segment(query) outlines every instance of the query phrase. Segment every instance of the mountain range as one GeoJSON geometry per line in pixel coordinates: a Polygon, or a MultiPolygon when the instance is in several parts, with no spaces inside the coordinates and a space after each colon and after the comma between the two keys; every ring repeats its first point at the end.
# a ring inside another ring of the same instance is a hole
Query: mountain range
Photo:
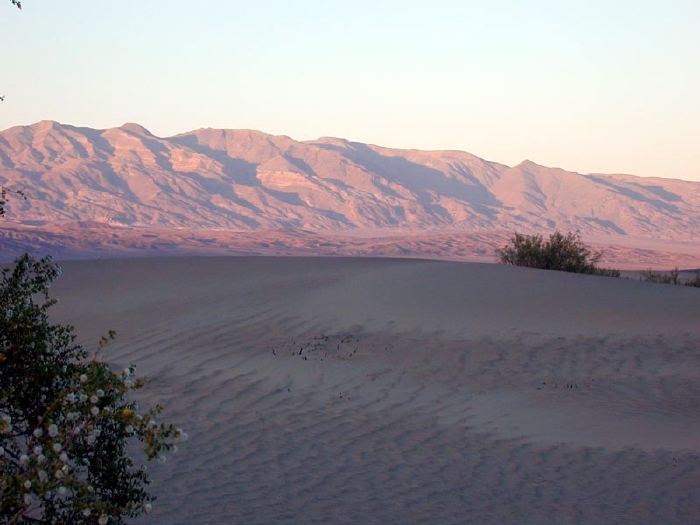
{"type": "Polygon", "coordinates": [[[14,127],[0,132],[0,185],[25,191],[27,199],[10,196],[0,232],[0,257],[7,258],[27,249],[42,249],[65,257],[160,253],[257,253],[419,256],[493,261],[493,248],[502,244],[512,232],[580,231],[584,239],[604,248],[611,262],[629,265],[673,264],[692,265],[699,253],[693,244],[700,225],[700,182],[616,174],[582,174],[546,167],[527,160],[512,168],[462,151],[430,151],[393,149],[335,138],[300,141],[251,130],[201,129],[161,139],[136,123],[102,130],[43,121],[33,125],[14,127]]]}

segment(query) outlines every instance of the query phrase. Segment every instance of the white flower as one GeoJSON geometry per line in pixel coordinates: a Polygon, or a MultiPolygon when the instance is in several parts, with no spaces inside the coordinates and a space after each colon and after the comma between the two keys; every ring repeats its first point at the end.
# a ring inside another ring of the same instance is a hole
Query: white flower
{"type": "Polygon", "coordinates": [[[37,457],[37,463],[41,464],[45,461],[46,457],[42,454],[39,454],[37,457]]]}
{"type": "Polygon", "coordinates": [[[54,443],[52,447],[53,451],[57,453],[61,451],[62,449],[62,447],[60,443],[54,443]]]}
{"type": "Polygon", "coordinates": [[[91,514],[91,510],[89,508],[85,508],[84,510],[83,508],[82,515],[85,517],[89,517],[91,514]]]}
{"type": "Polygon", "coordinates": [[[29,458],[26,454],[22,454],[19,459],[20,463],[23,465],[24,465],[28,464],[29,460],[29,458]]]}
{"type": "Polygon", "coordinates": [[[100,525],[106,525],[108,522],[108,516],[104,514],[103,514],[99,516],[98,523],[100,525]]]}
{"type": "Polygon", "coordinates": [[[30,505],[32,502],[32,498],[31,494],[27,493],[28,494],[24,494],[23,500],[25,504],[26,505],[30,505]]]}
{"type": "Polygon", "coordinates": [[[44,482],[48,479],[48,475],[47,474],[44,470],[40,470],[38,473],[39,480],[43,483],[44,482]]]}
{"type": "Polygon", "coordinates": [[[99,398],[100,397],[104,396],[104,391],[102,389],[98,389],[96,392],[96,394],[99,398]]]}
{"type": "Polygon", "coordinates": [[[93,486],[89,485],[87,488],[88,492],[93,493],[95,489],[94,488],[93,486]]]}
{"type": "Polygon", "coordinates": [[[88,379],[87,376],[88,375],[82,374],[80,376],[80,382],[83,383],[87,382],[88,379]]]}
{"type": "Polygon", "coordinates": [[[99,399],[97,395],[92,395],[90,398],[90,402],[94,404],[98,402],[99,399]]]}
{"type": "Polygon", "coordinates": [[[67,492],[67,490],[65,486],[60,486],[58,489],[58,493],[61,495],[65,495],[67,492]]]}
{"type": "Polygon", "coordinates": [[[62,479],[64,476],[64,472],[61,470],[56,470],[54,475],[56,479],[62,479]]]}
{"type": "Polygon", "coordinates": [[[73,404],[77,401],[77,397],[74,392],[70,392],[70,393],[66,395],[66,399],[69,403],[73,404]]]}
{"type": "Polygon", "coordinates": [[[152,510],[152,506],[151,503],[144,503],[143,508],[146,513],[148,513],[152,510]]]}
{"type": "Polygon", "coordinates": [[[130,380],[125,380],[124,382],[124,386],[127,388],[132,388],[133,386],[133,382],[130,380]]]}
{"type": "Polygon", "coordinates": [[[12,421],[11,417],[9,415],[5,414],[0,419],[2,423],[1,425],[0,423],[0,430],[4,433],[8,433],[11,431],[12,427],[11,423],[12,421]]]}
{"type": "Polygon", "coordinates": [[[31,488],[32,484],[30,480],[25,480],[23,484],[26,489],[27,489],[31,488]]]}
{"type": "Polygon", "coordinates": [[[89,434],[86,440],[86,441],[88,445],[89,445],[93,444],[96,438],[97,437],[93,434],[89,434]]]}
{"type": "Polygon", "coordinates": [[[57,425],[54,424],[50,424],[48,428],[48,432],[50,437],[56,437],[58,434],[58,429],[57,425]]]}
{"type": "Polygon", "coordinates": [[[83,393],[84,394],[80,394],[79,399],[80,402],[82,403],[86,401],[87,401],[88,397],[87,395],[83,393]]]}
{"type": "Polygon", "coordinates": [[[37,445],[37,446],[34,447],[33,450],[34,455],[40,455],[42,452],[42,447],[37,445]]]}
{"type": "Polygon", "coordinates": [[[33,431],[33,433],[34,437],[39,438],[43,435],[43,430],[40,428],[38,428],[33,431]]]}
{"type": "Polygon", "coordinates": [[[65,463],[68,461],[68,457],[66,453],[64,452],[62,452],[59,457],[60,461],[64,463],[65,463]]]}
{"type": "Polygon", "coordinates": [[[90,409],[90,413],[94,416],[98,415],[99,413],[99,408],[95,406],[94,406],[90,409]]]}
{"type": "MultiPolygon", "coordinates": [[[[134,433],[133,432],[133,427],[131,425],[127,425],[125,428],[125,432],[128,434],[134,433]]],[[[1,453],[0,455],[2,455],[1,453]]]]}

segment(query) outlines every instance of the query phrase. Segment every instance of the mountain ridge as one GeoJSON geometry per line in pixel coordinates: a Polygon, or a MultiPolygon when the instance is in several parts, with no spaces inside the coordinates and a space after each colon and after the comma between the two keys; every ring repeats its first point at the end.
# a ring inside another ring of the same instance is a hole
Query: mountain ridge
{"type": "MultiPolygon", "coordinates": [[[[510,232],[547,232],[553,230],[579,230],[585,238],[649,238],[691,244],[700,224],[700,183],[676,179],[644,178],[631,175],[582,174],[544,166],[527,159],[512,167],[457,150],[395,149],[328,136],[304,142],[255,130],[203,128],[163,138],[134,122],[102,130],[43,121],[29,126],[17,126],[0,132],[0,185],[27,189],[28,200],[10,199],[5,229],[49,227],[56,233],[63,224],[103,224],[118,228],[174,230],[218,230],[234,232],[274,231],[292,229],[327,235],[367,231],[386,231],[405,234],[510,232]]],[[[2,248],[11,246],[7,236],[0,238],[2,248]]]]}

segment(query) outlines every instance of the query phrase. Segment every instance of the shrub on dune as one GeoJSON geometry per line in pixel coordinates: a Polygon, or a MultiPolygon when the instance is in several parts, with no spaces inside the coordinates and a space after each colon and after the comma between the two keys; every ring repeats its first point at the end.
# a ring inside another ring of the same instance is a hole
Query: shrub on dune
{"type": "Polygon", "coordinates": [[[507,245],[496,251],[500,263],[533,268],[588,274],[619,277],[621,273],[617,270],[599,268],[598,263],[603,254],[599,252],[593,252],[582,242],[579,232],[563,234],[558,230],[550,235],[549,240],[545,241],[541,235],[527,235],[516,233],[507,245]]]}
{"type": "Polygon", "coordinates": [[[60,272],[48,257],[38,260],[24,254],[11,269],[3,270],[0,285],[0,522],[8,525],[24,523],[58,524],[124,524],[123,517],[133,517],[149,510],[153,497],[145,489],[148,479],[145,467],[136,465],[128,453],[130,442],[141,441],[148,459],[160,457],[187,436],[175,426],[156,422],[160,406],[143,412],[127,395],[144,383],[135,377],[133,366],[116,372],[100,359],[99,351],[114,334],[102,339],[96,354],[92,356],[76,343],[72,327],[50,324],[47,311],[55,302],[48,294],[50,284],[60,272]]]}

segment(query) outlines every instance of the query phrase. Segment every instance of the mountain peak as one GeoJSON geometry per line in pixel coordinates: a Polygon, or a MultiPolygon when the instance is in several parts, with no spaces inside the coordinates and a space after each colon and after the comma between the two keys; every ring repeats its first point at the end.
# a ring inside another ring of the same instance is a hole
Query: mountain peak
{"type": "Polygon", "coordinates": [[[525,159],[513,168],[542,168],[545,167],[529,159],[525,159]]]}
{"type": "Polygon", "coordinates": [[[44,132],[58,129],[62,127],[61,124],[53,120],[43,120],[29,127],[36,129],[35,130],[44,132]]]}
{"type": "Polygon", "coordinates": [[[161,139],[139,124],[131,123],[106,130],[79,128],[48,121],[0,132],[0,177],[10,178],[17,187],[35,188],[41,179],[40,191],[26,201],[10,201],[12,220],[29,225],[39,221],[55,223],[57,229],[66,221],[94,221],[131,228],[154,228],[198,230],[269,231],[287,228],[340,233],[352,230],[433,232],[446,229],[466,232],[580,230],[583,235],[634,235],[640,238],[693,240],[700,226],[700,183],[605,176],[588,177],[540,165],[528,159],[513,168],[484,160],[464,152],[407,150],[382,147],[330,137],[304,142],[255,130],[203,129],[161,139]]]}
{"type": "Polygon", "coordinates": [[[548,167],[537,163],[528,159],[524,159],[519,165],[513,167],[513,169],[524,171],[532,174],[545,173],[555,173],[563,176],[578,175],[578,173],[567,170],[557,167],[548,167]]]}
{"type": "Polygon", "coordinates": [[[153,136],[151,132],[141,125],[136,123],[126,123],[119,127],[119,129],[135,134],[149,136],[153,136]]]}

